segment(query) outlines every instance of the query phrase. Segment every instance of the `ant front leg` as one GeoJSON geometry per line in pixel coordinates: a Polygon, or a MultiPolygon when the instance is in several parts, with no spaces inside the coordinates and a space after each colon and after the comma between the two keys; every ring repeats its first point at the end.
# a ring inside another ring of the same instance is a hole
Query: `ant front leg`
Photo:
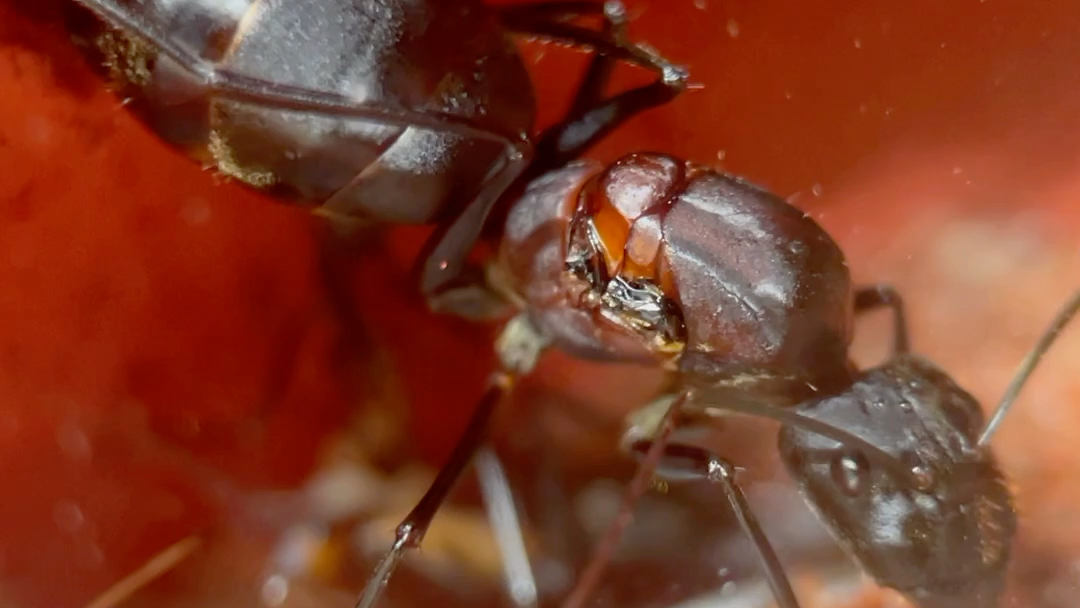
{"type": "MultiPolygon", "coordinates": [[[[750,539],[753,544],[769,586],[780,608],[799,608],[798,602],[784,568],[735,478],[736,470],[730,462],[700,447],[676,443],[670,443],[663,448],[663,459],[657,469],[657,477],[671,483],[692,480],[703,480],[719,485],[743,531],[750,539]]],[[[639,455],[647,453],[654,443],[649,440],[642,440],[634,443],[630,448],[639,455]]]]}
{"type": "Polygon", "coordinates": [[[902,298],[899,293],[891,286],[879,284],[857,289],[855,293],[854,312],[859,314],[883,307],[888,307],[892,309],[894,317],[894,336],[893,357],[910,352],[910,340],[902,298]]]}

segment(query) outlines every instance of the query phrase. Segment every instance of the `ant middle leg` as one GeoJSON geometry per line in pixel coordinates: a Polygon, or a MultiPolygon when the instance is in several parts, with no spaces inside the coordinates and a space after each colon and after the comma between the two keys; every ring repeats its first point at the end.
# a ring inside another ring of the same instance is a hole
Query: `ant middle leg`
{"type": "MultiPolygon", "coordinates": [[[[730,462],[701,447],[677,443],[670,443],[663,447],[663,459],[657,469],[657,477],[672,482],[703,480],[719,485],[742,530],[749,538],[753,545],[767,582],[773,594],[779,608],[799,608],[798,602],[784,568],[735,478],[736,469],[730,462]]],[[[639,440],[630,447],[637,454],[644,454],[654,445],[652,440],[639,440]]]]}
{"type": "Polygon", "coordinates": [[[878,284],[857,289],[855,293],[854,312],[859,314],[883,307],[892,308],[894,320],[894,334],[893,357],[910,352],[910,338],[902,298],[897,290],[889,285],[878,284]]]}

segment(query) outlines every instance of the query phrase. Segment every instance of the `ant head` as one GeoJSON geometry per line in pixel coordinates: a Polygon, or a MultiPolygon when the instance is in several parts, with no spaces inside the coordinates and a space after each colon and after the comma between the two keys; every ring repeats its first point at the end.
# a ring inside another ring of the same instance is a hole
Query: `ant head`
{"type": "Polygon", "coordinates": [[[535,180],[509,213],[500,258],[538,324],[560,347],[580,356],[631,359],[637,354],[672,364],[691,375],[741,377],[827,373],[845,365],[851,312],[850,277],[840,249],[814,221],[779,197],[739,179],[662,154],[642,153],[627,155],[606,168],[576,163],[535,180]]]}
{"type": "Polygon", "coordinates": [[[884,366],[865,373],[847,392],[804,405],[799,414],[853,434],[873,445],[903,466],[889,467],[840,442],[803,429],[785,426],[780,432],[780,450],[785,466],[823,522],[840,542],[880,584],[897,589],[922,606],[996,606],[1003,587],[1016,520],[1011,497],[991,453],[977,444],[984,418],[978,402],[935,366],[917,357],[903,354],[884,366]]]}

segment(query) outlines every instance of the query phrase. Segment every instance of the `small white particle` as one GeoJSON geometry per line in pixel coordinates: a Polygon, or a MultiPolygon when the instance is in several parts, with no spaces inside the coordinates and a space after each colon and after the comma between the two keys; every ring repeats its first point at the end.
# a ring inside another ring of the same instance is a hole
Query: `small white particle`
{"type": "Polygon", "coordinates": [[[288,596],[289,586],[288,582],[282,575],[272,575],[263,584],[261,590],[262,601],[269,606],[279,606],[283,604],[288,596]]]}

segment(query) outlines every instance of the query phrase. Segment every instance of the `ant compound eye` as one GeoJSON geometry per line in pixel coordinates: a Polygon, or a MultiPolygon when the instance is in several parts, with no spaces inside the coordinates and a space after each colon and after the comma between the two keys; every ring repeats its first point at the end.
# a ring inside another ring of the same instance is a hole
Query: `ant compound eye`
{"type": "Polygon", "coordinates": [[[850,496],[857,496],[863,491],[869,476],[869,464],[865,456],[859,452],[843,453],[831,461],[830,465],[831,473],[834,483],[846,494],[850,496]]]}

